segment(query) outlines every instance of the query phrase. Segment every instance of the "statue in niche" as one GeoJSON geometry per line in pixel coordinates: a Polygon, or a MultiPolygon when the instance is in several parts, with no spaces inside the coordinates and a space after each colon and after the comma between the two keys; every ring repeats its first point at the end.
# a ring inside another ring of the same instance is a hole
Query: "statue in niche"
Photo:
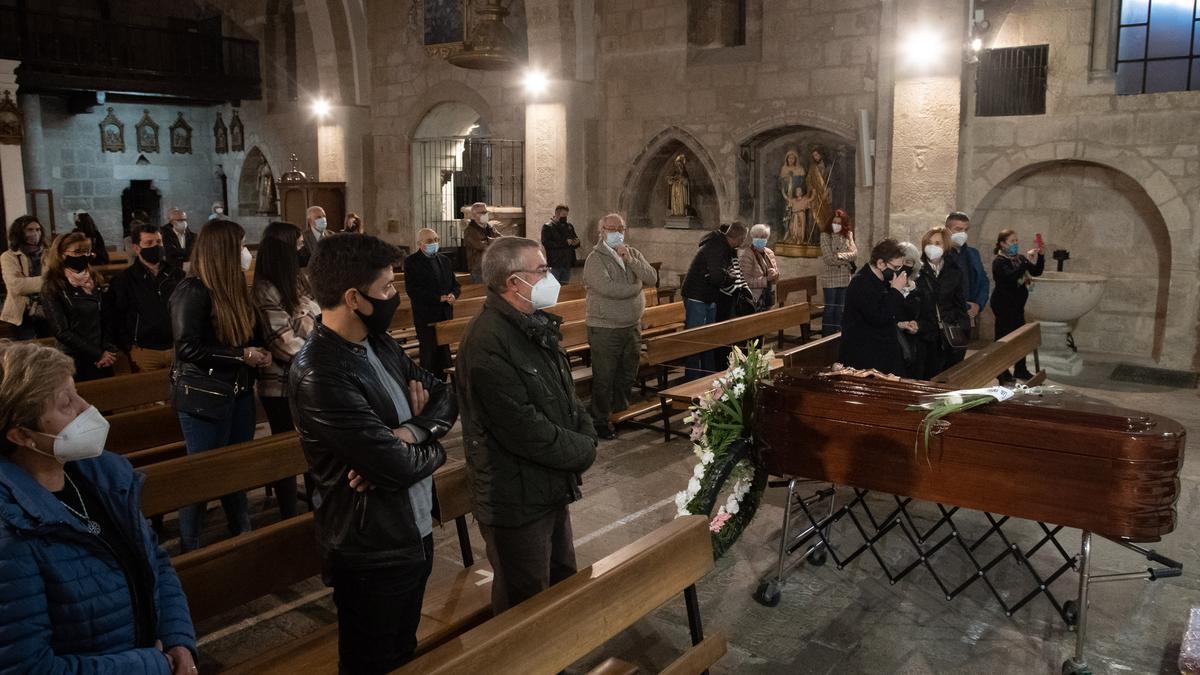
{"type": "Polygon", "coordinates": [[[833,213],[831,179],[833,166],[825,163],[824,150],[818,146],[814,146],[811,151],[811,163],[808,168],[806,176],[806,184],[810,202],[809,208],[811,212],[808,226],[805,232],[804,242],[813,245],[819,245],[820,239],[820,228],[826,223],[831,222],[833,213]]]}
{"type": "Polygon", "coordinates": [[[215,153],[220,154],[228,153],[228,133],[227,128],[222,118],[222,113],[218,111],[216,120],[213,129],[215,144],[215,153]]]}
{"type": "Polygon", "coordinates": [[[790,149],[785,155],[784,162],[780,170],[778,180],[780,192],[786,206],[784,235],[782,239],[785,243],[803,244],[806,228],[806,213],[809,206],[809,199],[805,196],[806,186],[806,171],[799,159],[799,152],[790,149]]]}
{"type": "Polygon", "coordinates": [[[273,175],[268,164],[265,161],[260,167],[258,174],[258,189],[257,210],[259,214],[271,214],[275,213],[275,191],[273,175]]]}
{"type": "Polygon", "coordinates": [[[687,216],[690,205],[690,180],[686,168],[686,158],[681,152],[673,159],[673,167],[667,179],[669,191],[669,216],[687,216]]]}

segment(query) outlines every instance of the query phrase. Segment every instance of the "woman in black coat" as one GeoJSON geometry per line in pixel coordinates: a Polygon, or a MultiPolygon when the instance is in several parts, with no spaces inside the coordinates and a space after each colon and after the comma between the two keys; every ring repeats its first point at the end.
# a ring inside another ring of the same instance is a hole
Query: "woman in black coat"
{"type": "MultiPolygon", "coordinates": [[[[1029,292],[1030,277],[1042,276],[1045,260],[1042,248],[1030,249],[1024,257],[1019,252],[1019,239],[1012,229],[1003,229],[998,234],[992,268],[995,289],[992,295],[991,306],[995,319],[995,336],[997,340],[1026,324],[1024,310],[1029,292]],[[1029,258],[1036,258],[1036,263],[1031,262],[1029,258]]],[[[1026,367],[1026,360],[1023,356],[1016,364],[1013,374],[1004,373],[1000,375],[1001,382],[1011,382],[1013,378],[1026,380],[1033,376],[1026,367]]]]}
{"type": "Polygon", "coordinates": [[[882,372],[906,377],[910,375],[905,365],[897,337],[897,328],[913,333],[917,330],[916,322],[902,320],[905,314],[904,297],[901,292],[908,282],[903,251],[894,239],[885,239],[872,248],[870,262],[855,274],[847,288],[846,301],[842,323],[842,336],[839,352],[839,361],[845,366],[863,369],[876,369],[882,372]]]}
{"type": "Polygon", "coordinates": [[[941,325],[959,325],[965,334],[969,327],[969,320],[964,292],[965,276],[958,264],[945,256],[949,239],[944,227],[935,227],[925,233],[921,240],[922,251],[921,258],[923,264],[921,273],[916,282],[916,291],[921,297],[918,321],[918,337],[922,345],[923,357],[919,372],[913,375],[927,381],[962,360],[966,350],[952,347],[945,339],[941,325]]]}
{"type": "Polygon", "coordinates": [[[73,232],[55,238],[46,256],[41,297],[47,320],[60,348],[75,361],[75,381],[86,381],[112,376],[117,354],[111,330],[111,322],[105,313],[111,311],[105,304],[101,290],[101,280],[91,267],[94,260],[90,242],[84,233],[73,232]]]}
{"type": "Polygon", "coordinates": [[[75,217],[75,232],[81,232],[87,236],[92,246],[93,264],[100,265],[108,265],[110,260],[105,241],[92,217],[86,211],[81,211],[75,217]]]}

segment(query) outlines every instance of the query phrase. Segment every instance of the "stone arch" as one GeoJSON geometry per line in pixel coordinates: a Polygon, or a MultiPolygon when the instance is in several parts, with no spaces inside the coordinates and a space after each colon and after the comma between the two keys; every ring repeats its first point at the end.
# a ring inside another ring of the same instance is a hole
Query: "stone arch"
{"type": "MultiPolygon", "coordinates": [[[[722,174],[706,149],[693,135],[681,127],[671,126],[656,134],[635,159],[632,167],[624,179],[618,200],[619,212],[624,214],[631,225],[648,225],[650,218],[650,201],[661,174],[676,152],[683,150],[689,159],[690,172],[694,183],[699,182],[703,189],[711,189],[711,205],[705,205],[706,212],[699,215],[706,225],[717,225],[707,220],[720,221],[728,203],[728,190],[722,178],[722,174]]],[[[701,192],[702,197],[708,197],[707,192],[701,192]]]]}
{"type": "Polygon", "coordinates": [[[274,191],[274,179],[278,177],[274,169],[269,163],[265,155],[258,146],[254,146],[246,154],[238,181],[238,201],[237,216],[274,216],[279,214],[277,196],[274,191]],[[269,198],[266,202],[260,201],[260,174],[265,166],[272,178],[269,198]],[[267,209],[263,210],[263,205],[270,205],[267,209]]]}
{"type": "Polygon", "coordinates": [[[752,142],[754,138],[779,127],[809,127],[833,134],[851,142],[855,140],[855,126],[837,117],[813,110],[789,110],[758,119],[736,128],[730,134],[740,147],[752,142]]]}
{"type": "Polygon", "coordinates": [[[444,103],[458,103],[473,109],[479,116],[481,125],[487,126],[494,118],[492,108],[484,97],[474,89],[460,81],[444,80],[427,87],[419,96],[413,97],[413,102],[401,116],[409,120],[409,125],[405,135],[405,140],[410,141],[414,138],[421,124],[433,109],[444,103]]]}
{"type": "MultiPolygon", "coordinates": [[[[1076,338],[1082,348],[1161,359],[1168,330],[1167,322],[1174,253],[1171,229],[1159,205],[1177,198],[1173,186],[1158,184],[1154,190],[1125,171],[1138,163],[1131,160],[1124,167],[1115,162],[1068,158],[1025,161],[989,188],[972,211],[974,238],[988,267],[997,231],[1010,226],[1027,242],[1037,231],[1044,232],[1049,249],[1066,248],[1073,252],[1064,269],[1104,274],[1111,278],[1102,304],[1079,321],[1076,338]],[[1152,317],[1143,312],[1147,305],[1155,307],[1152,317]],[[1126,217],[1129,228],[1120,227],[1126,217]],[[1148,336],[1149,346],[1142,346],[1148,336]],[[1133,352],[1123,345],[1133,345],[1133,352]]],[[[993,177],[1008,167],[988,170],[993,177]]],[[[1049,270],[1057,263],[1050,259],[1049,270]]]]}

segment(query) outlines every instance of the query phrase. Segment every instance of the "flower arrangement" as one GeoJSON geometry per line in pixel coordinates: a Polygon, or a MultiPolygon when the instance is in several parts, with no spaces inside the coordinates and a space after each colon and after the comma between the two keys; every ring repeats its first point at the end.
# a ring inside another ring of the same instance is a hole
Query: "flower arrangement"
{"type": "Polygon", "coordinates": [[[758,385],[769,375],[773,352],[760,350],[755,341],[745,352],[735,346],[731,351],[728,370],[712,381],[712,386],[689,411],[684,421],[690,424],[693,452],[698,459],[687,487],[676,495],[677,516],[700,514],[709,516],[715,557],[719,558],[735,542],[756,511],[766,486],[767,473],[751,454],[746,430],[750,428],[758,385]],[[722,489],[733,480],[725,499],[718,507],[717,502],[722,489]]]}

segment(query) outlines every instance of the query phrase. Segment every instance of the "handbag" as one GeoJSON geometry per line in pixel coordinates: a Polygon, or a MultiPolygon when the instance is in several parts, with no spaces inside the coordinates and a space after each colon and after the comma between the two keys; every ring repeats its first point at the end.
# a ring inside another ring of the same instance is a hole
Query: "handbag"
{"type": "Polygon", "coordinates": [[[172,373],[171,379],[172,385],[171,402],[176,411],[210,421],[217,418],[214,409],[227,405],[242,391],[247,391],[234,383],[227,382],[203,373],[184,372],[177,368],[172,373]]]}
{"type": "Polygon", "coordinates": [[[937,305],[935,299],[935,309],[941,334],[945,342],[954,350],[966,350],[968,342],[968,338],[965,329],[960,324],[952,324],[944,322],[940,315],[940,309],[937,305]]]}

